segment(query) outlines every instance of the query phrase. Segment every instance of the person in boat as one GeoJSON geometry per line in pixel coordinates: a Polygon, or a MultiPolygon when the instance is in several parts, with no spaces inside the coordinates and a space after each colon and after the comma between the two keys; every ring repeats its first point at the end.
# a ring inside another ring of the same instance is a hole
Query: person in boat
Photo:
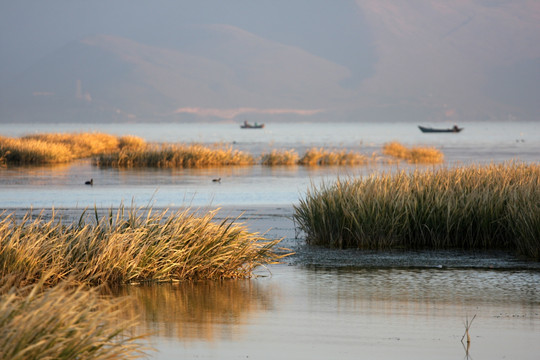
{"type": "Polygon", "coordinates": [[[454,125],[453,127],[453,131],[457,132],[458,130],[459,132],[459,129],[457,125],[454,125]]]}

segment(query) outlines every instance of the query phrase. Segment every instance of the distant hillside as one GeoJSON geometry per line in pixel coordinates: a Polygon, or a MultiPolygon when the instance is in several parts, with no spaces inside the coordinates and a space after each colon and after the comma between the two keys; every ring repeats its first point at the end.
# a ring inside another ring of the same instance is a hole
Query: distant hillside
{"type": "MultiPolygon", "coordinates": [[[[112,35],[95,35],[73,41],[38,61],[29,69],[0,83],[0,122],[206,121],[243,121],[286,121],[290,119],[336,121],[404,121],[457,123],[474,120],[539,120],[540,116],[540,9],[538,0],[489,1],[483,0],[452,1],[428,0],[415,2],[388,0],[351,0],[334,5],[323,0],[296,2],[292,6],[265,1],[247,5],[242,1],[227,3],[212,0],[204,5],[180,5],[170,1],[172,12],[163,7],[148,19],[153,26],[143,27],[128,16],[132,31],[125,30],[114,16],[102,23],[91,19],[102,19],[101,6],[86,1],[83,6],[95,16],[87,19],[79,4],[73,5],[68,23],[74,31],[80,21],[96,30],[133,35],[130,39],[112,35]],[[314,2],[314,8],[303,9],[314,2]]],[[[42,19],[35,11],[27,20],[26,27],[12,21],[11,26],[21,30],[38,29],[35,23],[47,24],[45,19],[60,19],[47,2],[40,7],[51,16],[42,19]]],[[[145,14],[156,5],[141,0],[126,13],[145,14]]],[[[5,34],[11,45],[0,54],[13,52],[12,63],[16,58],[18,38],[14,32],[5,34]]],[[[38,58],[40,41],[23,43],[27,52],[36,49],[34,59],[38,58]]],[[[119,13],[124,10],[117,2],[107,6],[119,13]]],[[[25,17],[25,7],[19,6],[19,16],[25,17]]],[[[57,0],[54,9],[65,5],[57,0]]]]}
{"type": "Polygon", "coordinates": [[[88,37],[68,45],[36,64],[11,84],[9,92],[2,97],[2,117],[15,120],[44,121],[159,120],[233,117],[239,108],[260,114],[291,114],[314,113],[337,106],[352,95],[338,84],[350,74],[346,68],[291,46],[287,46],[260,38],[234,27],[214,25],[205,27],[194,28],[181,35],[192,37],[192,42],[186,42],[185,51],[170,50],[140,44],[124,38],[102,35],[88,37]]]}

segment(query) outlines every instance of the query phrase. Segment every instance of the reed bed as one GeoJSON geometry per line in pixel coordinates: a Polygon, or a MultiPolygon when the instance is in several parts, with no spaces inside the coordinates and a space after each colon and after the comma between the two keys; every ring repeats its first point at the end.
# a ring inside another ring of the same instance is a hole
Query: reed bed
{"type": "Polygon", "coordinates": [[[214,167],[236,165],[253,165],[254,161],[253,156],[240,151],[229,148],[218,147],[212,148],[197,144],[186,145],[182,144],[175,145],[171,144],[157,145],[149,146],[141,150],[124,149],[120,151],[112,153],[99,155],[95,160],[93,164],[104,167],[147,167],[170,168],[191,168],[214,167]]]}
{"type": "Polygon", "coordinates": [[[48,144],[63,144],[71,151],[73,158],[87,158],[101,153],[113,151],[118,149],[119,143],[118,137],[112,135],[101,133],[45,133],[25,136],[20,139],[23,140],[38,140],[48,144]]]}
{"type": "Polygon", "coordinates": [[[408,148],[398,142],[391,142],[383,145],[382,153],[386,155],[413,163],[430,163],[432,164],[441,163],[444,161],[444,157],[443,153],[439,150],[435,148],[431,147],[425,147],[415,146],[408,148]]]}
{"type": "Polygon", "coordinates": [[[146,143],[143,139],[133,136],[128,136],[118,137],[111,135],[100,133],[48,133],[31,135],[18,138],[0,137],[0,161],[4,166],[15,165],[53,164],[70,162],[77,159],[86,158],[109,152],[119,151],[123,149],[141,149],[146,147],[146,143]]]}
{"type": "Polygon", "coordinates": [[[321,148],[312,148],[307,150],[303,157],[297,162],[301,165],[314,166],[343,165],[361,165],[366,164],[370,161],[367,157],[361,154],[345,150],[336,150],[332,151],[321,148]]]}
{"type": "Polygon", "coordinates": [[[111,209],[107,216],[99,218],[96,211],[94,221],[89,221],[90,216],[83,214],[78,223],[64,224],[56,213],[47,221],[41,214],[34,218],[29,211],[19,222],[10,214],[4,216],[0,223],[0,277],[16,274],[19,286],[36,282],[46,273],[54,274],[47,278],[47,286],[69,278],[79,283],[92,285],[176,281],[192,279],[246,278],[252,276],[252,270],[257,266],[277,262],[287,254],[274,251],[280,240],[268,240],[257,234],[248,232],[242,224],[235,224],[233,219],[226,219],[220,222],[213,221],[217,210],[198,216],[188,209],[171,213],[167,211],[155,212],[150,209],[126,209],[122,207],[114,214],[111,209]]]}
{"type": "Polygon", "coordinates": [[[404,171],[396,174],[377,174],[361,179],[339,179],[333,183],[324,183],[319,188],[312,187],[294,208],[294,218],[300,229],[305,232],[307,243],[342,248],[381,249],[396,248],[415,249],[419,248],[440,249],[456,248],[469,249],[508,249],[534,259],[540,259],[540,165],[516,163],[512,162],[498,165],[476,166],[408,173],[404,171]]]}
{"type": "Polygon", "coordinates": [[[135,324],[133,320],[122,319],[119,315],[125,300],[106,299],[98,295],[96,291],[77,287],[73,288],[64,282],[52,288],[46,288],[40,283],[18,289],[10,285],[10,277],[1,279],[3,283],[0,287],[0,359],[33,359],[131,359],[144,357],[144,349],[138,337],[128,335],[135,324]]]}
{"type": "Polygon", "coordinates": [[[73,156],[69,148],[63,144],[52,144],[36,139],[20,139],[4,137],[0,137],[0,162],[4,167],[10,165],[46,164],[66,163],[72,160],[73,156]]]}
{"type": "Polygon", "coordinates": [[[261,165],[270,166],[295,165],[299,162],[299,156],[297,152],[293,149],[287,150],[282,151],[278,150],[272,150],[271,152],[262,154],[260,160],[261,165]]]}

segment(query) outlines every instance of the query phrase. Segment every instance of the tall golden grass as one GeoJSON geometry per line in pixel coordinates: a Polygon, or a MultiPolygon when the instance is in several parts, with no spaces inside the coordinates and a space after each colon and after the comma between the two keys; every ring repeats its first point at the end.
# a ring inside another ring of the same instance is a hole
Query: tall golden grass
{"type": "Polygon", "coordinates": [[[13,165],[50,164],[69,162],[76,159],[92,157],[102,153],[107,153],[124,149],[140,149],[145,147],[146,145],[143,139],[132,136],[114,137],[116,136],[100,133],[50,133],[48,134],[40,134],[30,135],[19,138],[0,137],[0,161],[4,166],[13,165]]]}
{"type": "Polygon", "coordinates": [[[299,155],[294,149],[281,151],[273,149],[271,152],[262,154],[260,160],[261,165],[270,166],[292,165],[296,165],[299,160],[299,155]]]}
{"type": "Polygon", "coordinates": [[[137,337],[129,335],[129,331],[134,328],[136,322],[118,317],[126,301],[120,300],[105,299],[94,290],[89,290],[82,287],[72,287],[66,283],[62,283],[52,288],[47,288],[40,283],[20,288],[13,287],[9,280],[13,277],[4,277],[0,281],[0,359],[7,359],[126,359],[142,358],[145,350],[137,337]]]}
{"type": "Polygon", "coordinates": [[[198,216],[188,209],[170,213],[166,211],[155,212],[150,209],[131,209],[127,211],[122,207],[114,214],[112,209],[106,217],[96,218],[93,222],[89,222],[86,215],[82,215],[78,223],[64,224],[59,216],[55,214],[47,221],[40,215],[33,219],[31,212],[18,222],[11,214],[4,215],[0,223],[0,277],[16,274],[20,285],[36,282],[46,273],[54,274],[47,279],[49,285],[67,278],[86,284],[123,284],[137,282],[157,282],[196,279],[243,278],[250,277],[255,267],[279,261],[286,254],[274,252],[280,240],[268,240],[257,234],[248,232],[241,224],[235,224],[233,218],[218,222],[213,221],[217,210],[198,216]]]}
{"type": "Polygon", "coordinates": [[[422,172],[373,175],[367,178],[340,180],[309,189],[304,199],[294,206],[295,211],[294,218],[301,230],[305,231],[308,243],[342,248],[351,247],[366,249],[401,248],[420,248],[509,249],[532,258],[540,259],[540,164],[507,163],[505,164],[434,170],[422,172]]]}
{"type": "Polygon", "coordinates": [[[0,159],[3,166],[12,165],[45,164],[64,163],[72,160],[73,156],[69,148],[63,144],[53,144],[47,143],[41,140],[33,139],[20,139],[4,137],[0,137],[0,159]]]}
{"type": "Polygon", "coordinates": [[[243,152],[230,148],[216,147],[212,148],[198,144],[184,145],[163,144],[159,145],[148,146],[141,150],[124,149],[115,153],[102,154],[95,159],[94,164],[99,166],[108,167],[148,167],[171,168],[190,168],[213,167],[236,165],[254,165],[254,160],[252,156],[243,152]]]}
{"type": "Polygon", "coordinates": [[[73,158],[83,158],[118,149],[119,143],[118,137],[112,135],[101,133],[47,133],[45,134],[38,134],[25,136],[21,138],[22,141],[27,140],[38,140],[48,144],[64,144],[70,151],[73,158]]]}
{"type": "Polygon", "coordinates": [[[312,148],[308,150],[298,162],[301,165],[313,166],[338,165],[360,165],[368,163],[369,159],[365,156],[361,154],[345,150],[335,150],[333,151],[321,148],[312,148]]]}
{"type": "Polygon", "coordinates": [[[407,161],[411,163],[442,163],[444,160],[444,156],[441,151],[432,147],[426,147],[414,146],[410,148],[406,147],[400,143],[396,141],[384,144],[382,150],[383,154],[407,161]]]}
{"type": "MultiPolygon", "coordinates": [[[[232,165],[254,165],[256,161],[253,155],[225,146],[206,146],[199,144],[148,144],[141,138],[129,135],[120,137],[101,133],[53,133],[30,135],[19,138],[0,137],[0,166],[66,163],[77,159],[94,157],[94,165],[106,167],[128,167],[191,168],[229,166],[232,165]]],[[[363,165],[377,161],[374,156],[370,157],[349,150],[330,150],[322,148],[310,148],[301,158],[295,150],[273,150],[268,153],[264,153],[257,159],[260,164],[265,166],[288,165],[322,166],[352,166],[363,165]]],[[[441,163],[445,156],[435,148],[417,147],[408,148],[396,142],[383,145],[383,154],[414,163],[441,163]]]]}

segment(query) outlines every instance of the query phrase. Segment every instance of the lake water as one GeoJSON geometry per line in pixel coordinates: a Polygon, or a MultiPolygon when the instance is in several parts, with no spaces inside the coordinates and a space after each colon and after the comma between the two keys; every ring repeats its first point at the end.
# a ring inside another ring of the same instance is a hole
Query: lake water
{"type": "MultiPolygon", "coordinates": [[[[129,295],[133,305],[126,308],[126,316],[141,316],[140,331],[154,333],[150,340],[157,351],[149,353],[152,359],[374,359],[537,359],[540,350],[540,266],[509,254],[488,252],[370,252],[322,249],[305,245],[292,220],[292,207],[311,184],[334,180],[339,176],[364,176],[376,172],[415,168],[407,164],[352,167],[348,168],[268,167],[261,166],[205,169],[101,169],[83,161],[68,165],[0,169],[0,209],[22,213],[29,208],[50,210],[54,206],[75,219],[85,207],[114,208],[121,203],[162,207],[222,207],[221,216],[238,216],[252,231],[267,232],[269,238],[283,238],[283,244],[297,252],[282,264],[257,270],[258,277],[249,280],[193,283],[147,287],[128,287],[120,290],[120,295],[129,295]],[[471,331],[472,341],[468,353],[461,342],[465,319],[475,316],[471,331]],[[94,178],[94,186],[85,186],[84,181],[94,178]],[[214,177],[222,177],[221,183],[211,182],[214,177]]],[[[0,135],[13,136],[39,132],[99,131],[120,135],[133,134],[152,142],[221,143],[257,155],[272,149],[295,149],[300,155],[309,147],[344,148],[370,155],[381,150],[383,143],[395,140],[407,145],[428,145],[440,148],[446,157],[444,167],[516,160],[536,163],[540,158],[540,124],[531,122],[493,123],[460,123],[465,128],[460,134],[422,134],[413,123],[267,124],[263,130],[243,130],[235,123],[213,124],[99,124],[18,125],[0,124],[0,135]]]]}
{"type": "MultiPolygon", "coordinates": [[[[390,171],[410,167],[404,163],[398,166],[365,166],[348,168],[270,167],[259,166],[209,169],[102,169],[91,166],[88,161],[75,164],[41,167],[0,169],[0,205],[4,207],[44,207],[73,208],[117,206],[121,201],[128,203],[134,202],[140,205],[151,203],[158,207],[191,205],[198,206],[213,204],[218,206],[244,205],[293,204],[311,183],[334,179],[338,176],[362,176],[377,171],[390,171]],[[94,187],[84,186],[84,181],[94,178],[94,187]],[[210,179],[222,177],[221,183],[213,183],[210,179]]],[[[221,143],[257,156],[273,149],[295,149],[301,156],[307,148],[318,147],[355,150],[369,156],[375,152],[380,153],[383,144],[395,140],[409,146],[417,145],[434,146],[444,152],[447,166],[507,161],[517,159],[528,162],[540,160],[540,124],[531,122],[507,123],[469,123],[459,124],[465,128],[461,133],[422,134],[415,124],[399,123],[339,123],[335,124],[317,123],[268,124],[264,129],[242,129],[236,124],[111,124],[83,125],[79,124],[31,125],[0,124],[0,135],[19,136],[32,133],[53,132],[99,131],[119,135],[131,134],[142,137],[150,142],[173,142],[213,144],[221,143]]]]}

